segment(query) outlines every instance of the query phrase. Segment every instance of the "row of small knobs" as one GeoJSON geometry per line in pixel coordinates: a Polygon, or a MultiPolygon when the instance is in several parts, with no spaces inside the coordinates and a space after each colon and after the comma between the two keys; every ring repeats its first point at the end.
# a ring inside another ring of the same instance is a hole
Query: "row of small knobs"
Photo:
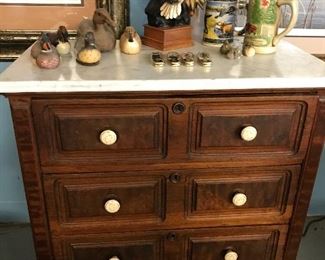
{"type": "MultiPolygon", "coordinates": [[[[109,130],[105,130],[102,132],[101,133],[99,138],[100,138],[101,143],[108,146],[112,145],[116,143],[118,138],[116,133],[112,130],[108,129],[109,130]]],[[[256,138],[257,134],[257,130],[255,127],[251,126],[248,126],[243,128],[240,135],[241,135],[242,140],[249,142],[254,140],[256,138]]]]}
{"type": "MultiPolygon", "coordinates": [[[[238,258],[238,254],[235,252],[231,250],[227,251],[227,252],[224,257],[224,260],[237,260],[238,258]]],[[[114,257],[110,257],[109,260],[119,260],[121,259],[116,256],[112,256],[114,257]]]]}
{"type": "MultiPolygon", "coordinates": [[[[118,200],[114,199],[110,199],[105,202],[104,207],[105,211],[111,214],[117,213],[120,210],[121,206],[120,202],[118,200]]],[[[247,196],[243,193],[237,193],[233,196],[232,201],[233,205],[237,206],[235,207],[240,207],[245,205],[247,201],[247,196]]]]}

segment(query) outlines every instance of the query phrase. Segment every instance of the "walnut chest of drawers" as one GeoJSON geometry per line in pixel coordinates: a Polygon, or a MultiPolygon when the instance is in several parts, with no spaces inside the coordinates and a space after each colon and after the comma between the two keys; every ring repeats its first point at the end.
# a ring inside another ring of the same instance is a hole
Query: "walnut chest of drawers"
{"type": "Polygon", "coordinates": [[[316,91],[297,91],[183,92],[152,94],[148,93],[82,94],[31,94],[9,95],[34,236],[36,251],[39,259],[74,260],[180,260],[184,259],[201,260],[266,260],[295,259],[303,225],[324,139],[324,101],[316,91]]]}

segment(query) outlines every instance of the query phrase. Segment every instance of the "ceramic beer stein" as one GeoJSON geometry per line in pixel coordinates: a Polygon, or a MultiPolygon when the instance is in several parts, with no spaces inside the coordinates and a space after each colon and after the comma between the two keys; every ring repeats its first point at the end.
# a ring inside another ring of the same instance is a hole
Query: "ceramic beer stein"
{"type": "Polygon", "coordinates": [[[226,41],[231,42],[233,41],[235,25],[236,14],[237,4],[237,0],[208,0],[206,6],[204,30],[203,39],[203,44],[207,45],[220,46],[226,41]]]}
{"type": "Polygon", "coordinates": [[[276,46],[280,40],[290,32],[296,24],[298,16],[298,0],[250,0],[248,7],[247,23],[245,29],[245,40],[244,38],[245,45],[253,46],[258,54],[265,54],[274,53],[276,50],[276,46]],[[287,28],[282,32],[278,35],[278,30],[281,16],[281,12],[280,8],[282,5],[286,5],[290,6],[291,10],[291,16],[290,21],[287,28]]]}

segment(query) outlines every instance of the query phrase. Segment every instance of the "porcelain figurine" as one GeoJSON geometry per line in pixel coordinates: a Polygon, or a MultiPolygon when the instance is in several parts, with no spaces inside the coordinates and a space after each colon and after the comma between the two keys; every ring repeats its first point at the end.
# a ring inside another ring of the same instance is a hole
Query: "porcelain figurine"
{"type": "Polygon", "coordinates": [[[171,27],[185,25],[189,25],[191,20],[190,16],[191,17],[195,12],[199,5],[202,9],[206,0],[150,0],[148,4],[145,9],[145,13],[147,14],[148,24],[155,27],[171,27]]]}
{"type": "Polygon", "coordinates": [[[244,39],[245,45],[249,45],[255,48],[256,53],[263,54],[268,54],[276,52],[276,46],[281,39],[288,34],[295,25],[298,17],[298,0],[250,0],[248,5],[247,24],[245,27],[245,37],[244,39]],[[288,5],[291,9],[291,18],[289,23],[286,29],[278,35],[278,29],[280,21],[281,13],[281,5],[288,5]]]}
{"type": "Polygon", "coordinates": [[[52,44],[50,42],[48,38],[45,33],[45,36],[42,37],[42,48],[40,53],[37,57],[36,59],[36,63],[40,68],[49,69],[54,69],[58,67],[60,63],[60,57],[59,55],[52,44]]]}
{"type": "Polygon", "coordinates": [[[47,33],[43,32],[37,41],[32,45],[31,51],[31,55],[35,60],[41,52],[42,51],[42,47],[45,42],[45,41],[49,41],[49,39],[47,33]]]}
{"type": "Polygon", "coordinates": [[[57,32],[57,40],[56,49],[61,56],[69,54],[71,49],[71,45],[69,41],[69,36],[67,31],[65,27],[64,26],[60,26],[57,32]]]}
{"type": "Polygon", "coordinates": [[[103,8],[99,8],[95,10],[92,20],[88,19],[84,19],[79,25],[77,32],[77,38],[75,48],[80,50],[82,45],[83,47],[85,37],[88,32],[92,32],[94,36],[97,48],[102,52],[106,52],[110,51],[115,48],[116,42],[114,26],[117,26],[113,20],[107,10],[103,8]]]}
{"type": "Polygon", "coordinates": [[[95,65],[99,63],[101,58],[101,53],[99,49],[97,47],[95,43],[95,37],[93,32],[87,32],[84,38],[84,45],[77,54],[77,62],[83,65],[95,65]]]}
{"type": "Polygon", "coordinates": [[[126,28],[123,34],[121,35],[120,40],[120,49],[123,53],[131,55],[137,54],[140,52],[141,48],[142,45],[140,36],[138,34],[133,27],[129,26],[131,27],[126,27],[126,28]]]}

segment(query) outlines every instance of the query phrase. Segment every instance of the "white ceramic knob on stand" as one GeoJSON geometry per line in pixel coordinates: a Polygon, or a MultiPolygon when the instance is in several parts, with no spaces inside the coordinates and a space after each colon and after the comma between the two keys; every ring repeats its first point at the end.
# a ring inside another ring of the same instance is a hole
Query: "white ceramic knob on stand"
{"type": "Polygon", "coordinates": [[[247,200],[247,196],[243,193],[237,193],[233,196],[232,201],[232,202],[235,206],[240,207],[246,204],[247,200]]]}
{"type": "Polygon", "coordinates": [[[117,135],[114,131],[110,130],[107,130],[103,131],[100,135],[100,141],[105,145],[109,145],[107,146],[115,144],[117,140],[117,135]]]}
{"type": "Polygon", "coordinates": [[[251,126],[246,126],[248,127],[243,128],[241,132],[241,136],[242,140],[247,141],[247,142],[252,141],[256,138],[257,134],[257,129],[255,127],[251,126]]]}
{"type": "Polygon", "coordinates": [[[109,213],[114,214],[112,213],[117,213],[120,209],[120,204],[117,200],[113,199],[111,199],[107,201],[104,206],[105,210],[109,213]]]}
{"type": "Polygon", "coordinates": [[[235,252],[231,250],[229,250],[225,255],[224,260],[237,260],[238,258],[238,254],[235,252]]]}

